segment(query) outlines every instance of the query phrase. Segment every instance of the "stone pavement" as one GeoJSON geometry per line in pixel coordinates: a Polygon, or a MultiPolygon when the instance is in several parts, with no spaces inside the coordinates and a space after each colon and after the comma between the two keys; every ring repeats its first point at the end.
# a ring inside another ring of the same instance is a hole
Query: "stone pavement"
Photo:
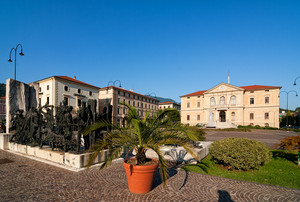
{"type": "Polygon", "coordinates": [[[122,167],[122,160],[116,161],[110,167],[100,171],[96,168],[93,168],[79,172],[73,172],[14,154],[6,151],[0,150],[0,201],[177,201],[278,201],[300,201],[300,190],[291,189],[241,181],[177,170],[171,170],[167,185],[164,189],[158,174],[155,179],[154,189],[149,193],[142,195],[138,195],[130,193],[127,187],[125,172],[122,167]]]}
{"type": "Polygon", "coordinates": [[[212,129],[205,129],[206,135],[206,141],[214,141],[231,137],[237,137],[241,138],[242,137],[252,139],[254,139],[263,143],[266,144],[267,147],[271,148],[275,148],[274,145],[280,143],[280,140],[284,139],[286,137],[299,135],[299,133],[293,132],[292,131],[274,130],[253,129],[249,132],[228,131],[223,131],[212,129]]]}

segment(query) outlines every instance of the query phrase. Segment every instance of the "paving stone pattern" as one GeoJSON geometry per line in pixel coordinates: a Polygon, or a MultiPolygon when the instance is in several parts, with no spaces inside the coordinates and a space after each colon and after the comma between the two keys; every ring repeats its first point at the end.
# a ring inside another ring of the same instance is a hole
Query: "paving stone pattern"
{"type": "Polygon", "coordinates": [[[0,165],[0,201],[178,201],[279,201],[300,201],[300,190],[279,187],[241,181],[194,173],[173,169],[170,172],[170,178],[165,188],[163,188],[158,172],[155,178],[154,189],[149,193],[142,195],[137,195],[129,192],[126,179],[125,172],[122,167],[122,160],[116,161],[108,168],[100,171],[96,168],[93,168],[79,172],[73,172],[11,153],[6,151],[0,150],[0,159],[4,159],[0,165]]]}
{"type": "Polygon", "coordinates": [[[206,134],[206,140],[209,141],[214,141],[231,137],[245,138],[254,139],[263,143],[266,144],[267,147],[272,148],[277,148],[273,145],[275,145],[281,142],[279,141],[283,139],[286,137],[299,135],[299,133],[294,132],[290,131],[276,130],[271,130],[253,129],[249,132],[228,131],[220,131],[212,129],[207,129],[205,130],[206,134]]]}

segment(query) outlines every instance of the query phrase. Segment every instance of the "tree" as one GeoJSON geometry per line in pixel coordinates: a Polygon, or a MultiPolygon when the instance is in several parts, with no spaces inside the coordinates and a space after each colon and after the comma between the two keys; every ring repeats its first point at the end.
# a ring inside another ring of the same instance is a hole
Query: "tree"
{"type": "Polygon", "coordinates": [[[297,136],[286,137],[285,139],[281,140],[281,144],[280,142],[279,146],[282,150],[283,149],[290,151],[297,151],[298,153],[298,166],[300,166],[299,155],[300,155],[300,135],[299,135],[297,136]]]}
{"type": "Polygon", "coordinates": [[[127,154],[134,150],[136,153],[136,165],[143,165],[146,161],[146,151],[151,149],[158,155],[158,159],[160,166],[160,171],[164,184],[166,183],[168,170],[165,160],[160,152],[160,147],[166,144],[175,144],[181,146],[195,158],[198,159],[197,155],[193,152],[192,147],[194,141],[199,141],[203,139],[203,133],[196,132],[189,130],[189,127],[176,123],[170,122],[166,115],[176,109],[167,109],[159,111],[151,117],[149,116],[150,112],[147,112],[144,118],[140,118],[135,108],[127,104],[123,103],[129,110],[127,119],[129,122],[127,128],[123,128],[104,121],[91,125],[85,130],[84,135],[85,135],[92,131],[105,126],[109,126],[113,129],[105,135],[102,139],[98,140],[92,148],[93,153],[89,162],[90,166],[94,160],[102,150],[107,149],[111,150],[110,156],[105,161],[100,169],[110,165],[112,160],[120,156],[124,146],[129,148],[127,154]]]}

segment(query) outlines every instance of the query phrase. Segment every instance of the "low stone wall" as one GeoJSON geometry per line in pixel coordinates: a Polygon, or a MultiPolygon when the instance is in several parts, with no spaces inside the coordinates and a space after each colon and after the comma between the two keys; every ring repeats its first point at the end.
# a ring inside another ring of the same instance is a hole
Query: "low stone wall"
{"type": "Polygon", "coordinates": [[[4,150],[8,150],[9,148],[9,141],[12,135],[10,134],[4,133],[0,133],[0,149],[4,150]]]}
{"type": "MultiPolygon", "coordinates": [[[[67,152],[55,151],[51,151],[53,150],[49,147],[45,146],[44,145],[42,149],[38,147],[33,147],[25,145],[23,145],[11,142],[8,142],[8,149],[11,151],[34,157],[45,160],[72,168],[74,168],[78,169],[86,167],[90,158],[91,154],[92,153],[75,154],[67,152]]],[[[107,157],[109,153],[109,150],[104,150],[104,152],[100,152],[98,156],[94,161],[93,164],[95,164],[103,162],[107,157]]]]}

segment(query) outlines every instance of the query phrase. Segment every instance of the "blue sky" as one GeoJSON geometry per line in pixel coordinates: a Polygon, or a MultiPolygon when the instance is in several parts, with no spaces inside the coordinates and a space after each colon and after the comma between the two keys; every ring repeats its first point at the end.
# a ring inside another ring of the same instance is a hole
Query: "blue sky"
{"type": "MultiPolygon", "coordinates": [[[[297,98],[290,92],[289,97],[289,105],[291,110],[300,105],[300,79],[297,82],[297,86],[292,85],[296,77],[300,76],[300,0],[237,1],[200,1],[152,0],[146,1],[140,0],[100,1],[59,1],[1,0],[0,5],[0,83],[5,83],[6,78],[14,78],[14,64],[7,62],[10,50],[20,42],[23,46],[24,57],[17,56],[17,80],[25,82],[31,82],[54,75],[64,75],[72,77],[76,75],[79,80],[101,87],[106,87],[109,81],[120,80],[124,89],[132,89],[136,92],[143,94],[152,93],[162,97],[167,97],[180,101],[179,96],[201,90],[207,90],[222,82],[227,82],[227,74],[230,70],[231,84],[238,86],[261,85],[282,86],[283,91],[296,90],[299,94],[297,98]]],[[[282,93],[280,105],[286,108],[286,95],[282,93]]]]}

